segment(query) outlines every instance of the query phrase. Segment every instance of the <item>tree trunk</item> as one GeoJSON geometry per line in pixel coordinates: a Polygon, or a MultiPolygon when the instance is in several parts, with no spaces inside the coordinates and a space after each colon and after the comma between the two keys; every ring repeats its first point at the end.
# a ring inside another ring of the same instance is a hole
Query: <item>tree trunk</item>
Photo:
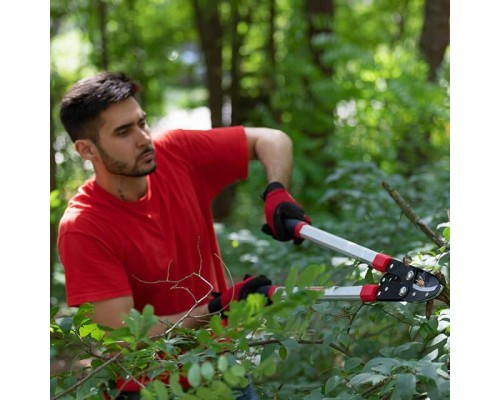
{"type": "Polygon", "coordinates": [[[424,18],[419,45],[425,59],[429,67],[428,76],[429,81],[435,81],[437,77],[437,71],[443,60],[447,48],[450,42],[450,0],[425,0],[424,13],[424,18]]]}
{"type": "Polygon", "coordinates": [[[209,99],[208,101],[211,114],[211,119],[212,127],[219,127],[223,125],[222,120],[223,93],[222,82],[222,58],[223,30],[218,11],[218,2],[209,0],[192,0],[196,25],[198,30],[199,35],[206,68],[206,81],[209,99]]]}
{"type": "Polygon", "coordinates": [[[107,70],[109,66],[108,52],[108,48],[107,44],[108,42],[106,25],[107,19],[107,6],[106,1],[100,0],[98,2],[98,19],[100,38],[100,63],[101,61],[100,69],[107,70]]]}
{"type": "Polygon", "coordinates": [[[330,65],[325,65],[321,60],[322,52],[315,48],[313,41],[316,36],[324,34],[331,35],[333,32],[332,27],[334,16],[334,0],[321,0],[309,1],[305,0],[305,13],[308,25],[308,43],[314,64],[327,76],[331,76],[333,73],[333,67],[330,65]]]}
{"type": "MultiPolygon", "coordinates": [[[[208,100],[212,127],[218,127],[223,126],[222,110],[223,106],[222,64],[223,29],[219,14],[217,3],[219,2],[208,0],[192,0],[196,25],[198,30],[201,45],[204,56],[206,71],[206,81],[208,92],[208,100]]],[[[226,219],[231,214],[231,204],[234,197],[234,187],[228,187],[215,199],[212,208],[214,219],[218,221],[226,219]]]]}
{"type": "MultiPolygon", "coordinates": [[[[321,71],[326,79],[332,78],[335,73],[335,69],[333,64],[327,64],[322,60],[323,50],[318,48],[314,43],[318,35],[323,35],[334,36],[334,27],[335,11],[336,5],[335,0],[318,0],[312,1],[304,0],[304,10],[307,23],[307,43],[313,64],[321,71]]],[[[321,99],[318,99],[310,88],[311,84],[307,78],[303,78],[303,82],[305,93],[308,97],[312,106],[327,113],[332,113],[336,106],[330,102],[325,102],[321,99]]],[[[334,135],[334,126],[328,127],[328,132],[325,132],[325,127],[317,127],[311,126],[307,132],[304,132],[308,138],[317,142],[320,148],[334,135]]],[[[323,161],[322,166],[325,170],[334,170],[337,164],[335,159],[331,158],[323,161]]],[[[312,149],[305,152],[304,156],[314,158],[315,152],[319,149],[312,149]]],[[[312,186],[318,184],[318,182],[306,182],[303,184],[312,186]]],[[[312,177],[307,178],[312,180],[312,177]]]]}
{"type": "MultiPolygon", "coordinates": [[[[450,0],[425,0],[424,9],[424,19],[419,44],[420,50],[428,66],[427,80],[431,82],[435,82],[437,78],[437,71],[442,62],[450,40],[450,28],[449,24],[450,10],[450,0]]],[[[397,156],[400,165],[405,168],[400,172],[406,176],[409,176],[417,166],[425,164],[432,160],[433,155],[429,147],[431,136],[430,130],[423,130],[419,125],[413,125],[408,127],[405,137],[398,143],[397,156]]]]}
{"type": "Polygon", "coordinates": [[[248,27],[251,22],[251,12],[249,7],[242,7],[241,2],[237,0],[231,0],[231,20],[230,24],[231,38],[231,82],[229,91],[231,102],[231,125],[239,125],[243,123],[243,118],[244,110],[242,110],[241,80],[242,76],[241,69],[241,55],[240,51],[245,39],[245,34],[238,31],[238,25],[241,23],[246,23],[248,27]]]}

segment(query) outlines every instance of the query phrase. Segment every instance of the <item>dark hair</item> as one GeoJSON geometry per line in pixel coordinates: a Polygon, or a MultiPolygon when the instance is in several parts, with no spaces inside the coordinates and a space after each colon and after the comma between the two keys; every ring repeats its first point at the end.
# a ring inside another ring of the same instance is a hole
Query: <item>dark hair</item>
{"type": "Polygon", "coordinates": [[[141,91],[141,87],[138,83],[131,80],[123,73],[115,73],[106,71],[91,77],[82,79],[73,85],[63,97],[60,104],[60,118],[63,125],[74,143],[77,139],[90,139],[97,142],[98,123],[100,114],[112,104],[125,100],[131,96],[135,97],[141,91]]]}

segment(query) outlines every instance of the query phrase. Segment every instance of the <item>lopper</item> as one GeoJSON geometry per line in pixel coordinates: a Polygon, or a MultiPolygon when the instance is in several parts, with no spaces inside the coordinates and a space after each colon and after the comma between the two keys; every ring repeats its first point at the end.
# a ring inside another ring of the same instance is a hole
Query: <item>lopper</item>
{"type": "MultiPolygon", "coordinates": [[[[444,288],[438,278],[429,272],[410,265],[406,262],[395,259],[385,254],[376,252],[367,248],[314,227],[303,221],[288,218],[285,222],[286,229],[296,237],[309,240],[330,249],[362,261],[383,274],[378,284],[368,284],[360,286],[336,286],[324,288],[309,288],[315,290],[321,290],[325,293],[319,300],[360,300],[365,303],[389,301],[404,302],[427,302],[439,296],[444,288]]],[[[285,289],[281,287],[276,289],[285,289]]]]}

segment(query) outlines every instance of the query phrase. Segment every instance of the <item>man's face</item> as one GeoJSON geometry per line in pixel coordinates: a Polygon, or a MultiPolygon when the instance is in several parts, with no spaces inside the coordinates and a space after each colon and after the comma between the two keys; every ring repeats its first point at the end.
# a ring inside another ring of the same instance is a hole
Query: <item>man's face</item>
{"type": "Polygon", "coordinates": [[[101,124],[96,145],[101,163],[108,172],[112,174],[133,177],[140,177],[152,173],[156,167],[155,157],[149,127],[146,121],[146,115],[134,97],[129,98],[113,105],[100,114],[101,124]]]}

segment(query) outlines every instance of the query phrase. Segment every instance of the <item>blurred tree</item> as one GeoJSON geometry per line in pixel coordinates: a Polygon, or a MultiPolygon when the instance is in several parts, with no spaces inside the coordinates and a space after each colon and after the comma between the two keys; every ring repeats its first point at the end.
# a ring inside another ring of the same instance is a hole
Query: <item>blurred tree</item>
{"type": "Polygon", "coordinates": [[[107,9],[107,4],[105,0],[98,0],[97,2],[98,14],[97,12],[100,38],[100,44],[98,47],[100,50],[100,58],[101,60],[100,65],[100,69],[104,70],[108,70],[109,66],[108,45],[107,20],[108,22],[107,9]]]}
{"type": "Polygon", "coordinates": [[[207,0],[192,0],[192,4],[201,47],[203,53],[206,72],[206,82],[208,90],[208,105],[210,110],[211,116],[212,127],[218,127],[223,126],[222,116],[223,96],[222,66],[223,30],[222,23],[219,14],[219,2],[207,0]]]}
{"type": "Polygon", "coordinates": [[[419,44],[421,50],[425,59],[429,66],[428,77],[429,81],[436,81],[437,77],[437,71],[443,61],[445,54],[450,42],[450,0],[425,0],[424,13],[424,19],[419,44]]]}

